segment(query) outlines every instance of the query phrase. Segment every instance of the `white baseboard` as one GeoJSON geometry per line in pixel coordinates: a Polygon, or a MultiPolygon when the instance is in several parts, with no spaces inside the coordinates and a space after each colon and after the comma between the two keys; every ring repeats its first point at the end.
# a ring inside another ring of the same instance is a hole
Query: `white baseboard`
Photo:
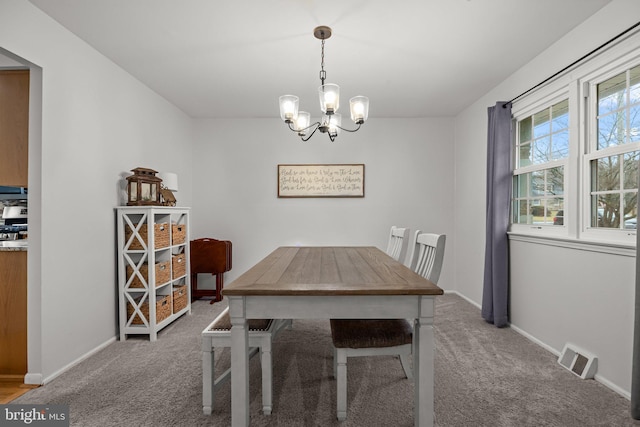
{"type": "MultiPolygon", "coordinates": [[[[561,352],[557,350],[521,329],[510,323],[509,327],[519,334],[525,337],[536,344],[558,357],[560,356],[561,352]]],[[[597,381],[613,391],[629,400],[631,399],[630,393],[624,390],[601,375],[596,374],[593,379],[597,381]]],[[[471,304],[481,310],[481,305],[478,304],[464,295],[456,291],[445,291],[445,293],[454,294],[469,302],[471,304]]]]}
{"type": "Polygon", "coordinates": [[[449,290],[445,290],[444,293],[447,294],[454,294],[460,297],[465,300],[479,309],[481,309],[481,305],[480,305],[474,301],[468,298],[464,295],[458,292],[459,291],[449,290]]]}
{"type": "Polygon", "coordinates": [[[36,385],[42,385],[43,383],[43,377],[41,373],[27,373],[24,378],[24,382],[25,384],[36,385]]]}
{"type": "Polygon", "coordinates": [[[610,389],[624,397],[628,400],[630,401],[631,399],[631,394],[605,378],[600,375],[596,374],[594,377],[594,379],[602,384],[606,387],[610,389]]]}
{"type": "Polygon", "coordinates": [[[510,328],[546,350],[558,357],[560,356],[561,352],[548,345],[540,340],[512,324],[510,324],[510,328]]]}
{"type": "Polygon", "coordinates": [[[116,335],[105,342],[96,347],[63,367],[52,374],[43,379],[41,374],[32,374],[35,375],[39,375],[42,382],[38,383],[43,385],[51,381],[60,375],[91,356],[95,354],[117,340],[116,335]]]}

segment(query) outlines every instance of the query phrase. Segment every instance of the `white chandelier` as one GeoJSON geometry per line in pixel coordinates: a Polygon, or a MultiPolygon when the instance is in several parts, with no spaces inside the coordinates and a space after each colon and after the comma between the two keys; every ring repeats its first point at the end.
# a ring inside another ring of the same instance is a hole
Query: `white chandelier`
{"type": "Polygon", "coordinates": [[[323,115],[320,121],[312,123],[310,113],[298,110],[299,98],[294,95],[283,95],[279,99],[281,117],[291,130],[298,133],[303,141],[308,141],[318,129],[322,133],[327,133],[331,141],[334,141],[340,131],[356,132],[368,118],[369,100],[366,96],[356,96],[350,99],[350,107],[351,119],[358,127],[354,129],[346,129],[341,126],[341,115],[337,113],[339,106],[339,85],[329,83],[325,85],[326,74],[324,67],[324,50],[325,40],[331,37],[331,28],[326,26],[319,26],[314,29],[314,36],[321,40],[321,67],[320,76],[321,84],[318,90],[320,105],[323,115]]]}

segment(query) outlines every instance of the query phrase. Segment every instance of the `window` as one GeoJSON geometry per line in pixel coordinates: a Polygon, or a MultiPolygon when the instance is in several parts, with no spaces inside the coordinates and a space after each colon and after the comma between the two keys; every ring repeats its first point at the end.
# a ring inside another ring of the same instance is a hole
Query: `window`
{"type": "Polygon", "coordinates": [[[513,195],[513,223],[545,226],[550,225],[564,225],[564,215],[565,162],[569,154],[569,103],[566,99],[541,110],[516,122],[516,166],[514,174],[513,195]]]}
{"type": "Polygon", "coordinates": [[[591,180],[589,226],[593,228],[612,229],[636,229],[638,182],[638,162],[640,155],[640,66],[636,66],[603,81],[595,85],[597,95],[595,113],[592,124],[596,128],[593,154],[589,156],[591,180]]]}
{"type": "Polygon", "coordinates": [[[514,102],[512,107],[513,121],[513,154],[514,166],[510,233],[519,235],[518,239],[546,239],[551,244],[585,247],[601,251],[615,252],[620,249],[625,251],[636,245],[640,151],[640,31],[624,44],[620,45],[579,65],[575,68],[514,102]]]}

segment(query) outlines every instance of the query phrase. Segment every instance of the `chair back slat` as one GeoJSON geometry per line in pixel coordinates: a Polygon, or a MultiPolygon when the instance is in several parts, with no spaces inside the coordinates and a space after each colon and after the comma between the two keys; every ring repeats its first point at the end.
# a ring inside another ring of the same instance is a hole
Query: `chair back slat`
{"type": "Polygon", "coordinates": [[[432,283],[437,284],[441,272],[444,255],[446,236],[430,233],[423,233],[419,230],[416,230],[412,243],[412,254],[410,258],[411,261],[409,266],[413,271],[431,281],[432,283]]]}
{"type": "Polygon", "coordinates": [[[397,261],[404,262],[406,255],[409,241],[409,235],[410,229],[392,226],[390,232],[389,238],[388,245],[386,252],[389,255],[397,261]]]}

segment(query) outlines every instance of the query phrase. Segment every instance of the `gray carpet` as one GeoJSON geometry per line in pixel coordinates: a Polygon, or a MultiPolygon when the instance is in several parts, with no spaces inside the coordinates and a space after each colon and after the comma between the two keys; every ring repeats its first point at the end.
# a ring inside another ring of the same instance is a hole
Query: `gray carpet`
{"type": "MultiPolygon", "coordinates": [[[[629,417],[629,401],[593,380],[582,380],[558,365],[555,356],[510,329],[498,329],[482,321],[478,309],[456,295],[437,297],[436,323],[435,426],[627,426],[640,425],[629,417]]],[[[224,302],[209,305],[207,301],[196,301],[193,306],[193,315],[183,317],[162,331],[155,344],[141,337],[114,343],[43,387],[28,392],[12,403],[53,404],[69,404],[72,426],[230,426],[230,384],[226,384],[216,396],[218,405],[211,416],[203,416],[201,408],[201,371],[200,332],[222,310],[224,302]]],[[[258,357],[251,359],[251,426],[413,426],[413,385],[404,378],[399,360],[389,357],[349,359],[348,398],[348,420],[339,424],[335,419],[336,405],[335,381],[332,377],[331,341],[328,320],[295,320],[293,329],[283,331],[274,344],[274,407],[272,416],[261,415],[260,369],[258,357]]],[[[216,352],[216,371],[220,372],[229,366],[229,349],[216,352]]]]}

